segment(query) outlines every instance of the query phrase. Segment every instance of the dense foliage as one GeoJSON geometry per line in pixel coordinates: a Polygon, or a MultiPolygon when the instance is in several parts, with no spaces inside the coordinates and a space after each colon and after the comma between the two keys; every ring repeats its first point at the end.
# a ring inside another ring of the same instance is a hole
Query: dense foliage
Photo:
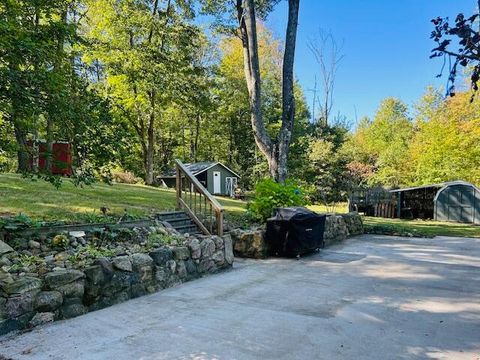
{"type": "MultiPolygon", "coordinates": [[[[47,157],[51,157],[53,141],[67,141],[73,145],[75,174],[109,177],[109,173],[129,172],[151,184],[155,182],[155,178],[173,165],[173,158],[179,158],[186,162],[221,160],[242,175],[244,187],[251,188],[257,180],[269,174],[267,163],[256,147],[250,120],[250,106],[244,74],[242,46],[240,40],[232,34],[206,32],[198,23],[194,11],[201,2],[166,0],[117,1],[63,0],[33,2],[9,0],[0,5],[0,171],[41,172],[31,166],[32,150],[27,143],[33,139],[47,140],[47,157]]],[[[262,76],[262,101],[266,125],[270,133],[278,132],[282,117],[281,88],[283,44],[259,23],[258,34],[262,76]]],[[[295,171],[306,144],[298,139],[309,131],[308,112],[301,89],[296,85],[297,110],[292,142],[291,170],[295,171]]],[[[218,14],[224,4],[220,1],[206,1],[201,4],[205,12],[218,14]]],[[[276,2],[258,2],[258,9],[260,18],[271,10],[276,2]]],[[[48,175],[51,164],[44,171],[48,175]]]]}
{"type": "Polygon", "coordinates": [[[363,166],[364,178],[369,185],[378,184],[394,187],[409,185],[420,185],[461,179],[480,185],[480,101],[476,98],[472,103],[470,93],[458,93],[456,97],[445,99],[438,92],[430,88],[417,105],[412,117],[408,115],[406,106],[394,99],[387,99],[380,106],[373,120],[364,119],[343,147],[350,159],[350,166],[355,162],[356,166],[363,166]]]}
{"type": "MultiPolygon", "coordinates": [[[[185,1],[181,0],[5,0],[0,3],[0,172],[37,172],[30,165],[31,153],[27,142],[32,139],[45,139],[49,155],[54,140],[68,141],[73,146],[74,176],[78,182],[94,177],[132,183],[141,178],[148,184],[155,183],[156,177],[171,167],[176,157],[185,162],[221,161],[241,175],[241,188],[250,190],[262,179],[270,175],[268,163],[255,143],[251,120],[251,107],[245,75],[242,41],[233,33],[237,25],[232,3],[222,0],[185,1]],[[215,17],[215,26],[208,30],[202,27],[195,11],[200,9],[215,17]]],[[[396,98],[384,99],[374,117],[362,119],[354,128],[342,117],[321,121],[310,118],[302,88],[295,82],[295,116],[288,158],[288,174],[306,190],[305,196],[312,202],[332,203],[345,200],[353,189],[379,184],[392,187],[462,179],[480,185],[480,100],[458,91],[455,98],[445,99],[435,90],[429,89],[413,110],[396,98]]],[[[274,140],[282,127],[282,66],[284,45],[259,21],[257,28],[261,81],[261,112],[268,136],[274,140]]],[[[437,54],[450,54],[452,42],[444,42],[446,37],[460,39],[463,51],[457,59],[459,65],[473,71],[471,81],[475,90],[477,62],[472,57],[478,48],[478,34],[470,31],[479,19],[458,17],[454,25],[448,25],[445,19],[435,19],[437,54]]],[[[259,216],[270,216],[271,208],[283,202],[275,197],[293,186],[277,187],[270,181],[259,182],[256,191],[271,191],[274,199],[269,203],[261,192],[259,203],[252,205],[259,216]]],[[[279,1],[255,1],[259,19],[263,19],[279,1]]],[[[49,174],[50,163],[41,175],[58,184],[49,174]]]]}
{"type": "Polygon", "coordinates": [[[257,183],[255,187],[255,196],[253,200],[249,205],[249,210],[256,219],[265,220],[273,215],[273,213],[276,208],[283,207],[298,206],[305,205],[305,195],[297,185],[288,181],[283,184],[278,183],[271,179],[266,179],[257,183]]]}

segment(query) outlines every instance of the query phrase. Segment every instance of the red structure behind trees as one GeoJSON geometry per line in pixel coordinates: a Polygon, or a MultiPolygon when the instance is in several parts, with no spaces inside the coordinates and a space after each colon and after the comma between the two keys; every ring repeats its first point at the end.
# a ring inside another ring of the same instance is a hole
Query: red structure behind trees
{"type": "MultiPolygon", "coordinates": [[[[51,157],[52,161],[51,172],[54,175],[72,176],[72,148],[70,143],[57,141],[52,144],[52,152],[51,157]]],[[[34,141],[30,140],[27,143],[29,155],[29,164],[30,170],[46,171],[47,156],[48,156],[47,152],[46,141],[38,140],[34,141]]]]}

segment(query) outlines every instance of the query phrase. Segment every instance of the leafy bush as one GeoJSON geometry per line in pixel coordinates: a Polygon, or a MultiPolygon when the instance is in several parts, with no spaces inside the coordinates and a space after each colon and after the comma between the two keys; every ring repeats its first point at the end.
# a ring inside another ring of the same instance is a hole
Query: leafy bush
{"type": "Polygon", "coordinates": [[[154,248],[165,245],[169,245],[176,244],[182,239],[177,236],[173,235],[167,235],[155,233],[150,233],[147,240],[146,244],[148,248],[154,248]]]}
{"type": "Polygon", "coordinates": [[[255,190],[255,196],[253,201],[248,206],[249,210],[255,218],[263,221],[272,216],[274,210],[279,207],[300,206],[305,205],[305,199],[304,194],[296,184],[288,181],[283,184],[280,184],[271,179],[264,179],[257,183],[255,190]]]}
{"type": "Polygon", "coordinates": [[[69,244],[69,240],[67,236],[64,234],[58,234],[52,239],[51,244],[53,247],[57,248],[61,248],[65,249],[67,248],[69,244]]]}

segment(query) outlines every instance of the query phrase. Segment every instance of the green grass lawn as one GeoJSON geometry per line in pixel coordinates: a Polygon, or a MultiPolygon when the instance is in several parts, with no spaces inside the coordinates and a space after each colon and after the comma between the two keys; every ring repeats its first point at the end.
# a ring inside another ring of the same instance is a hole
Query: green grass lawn
{"type": "Polygon", "coordinates": [[[347,203],[339,203],[329,206],[319,204],[311,205],[307,206],[309,209],[318,213],[336,213],[341,214],[348,213],[348,207],[347,203]]]}
{"type": "MultiPolygon", "coordinates": [[[[128,214],[137,217],[142,217],[160,211],[174,210],[175,204],[175,191],[171,189],[163,189],[141,185],[115,184],[111,185],[99,183],[83,187],[75,187],[69,180],[65,180],[59,190],[49,183],[42,180],[33,181],[16,174],[0,174],[0,216],[3,215],[23,213],[34,219],[49,221],[56,220],[72,222],[84,221],[90,217],[101,214],[100,207],[109,207],[111,213],[118,216],[123,215],[126,208],[128,214]]],[[[224,206],[227,213],[241,214],[247,206],[245,202],[223,198],[219,198],[220,203],[224,206]]]]}
{"type": "Polygon", "coordinates": [[[390,219],[374,217],[364,217],[364,224],[368,226],[378,226],[391,228],[395,231],[400,233],[404,232],[413,233],[418,232],[430,236],[447,236],[470,237],[480,237],[480,226],[477,226],[466,224],[443,222],[419,220],[390,219]]]}
{"type": "MultiPolygon", "coordinates": [[[[171,189],[164,189],[140,185],[115,184],[111,185],[100,183],[83,187],[75,187],[69,180],[65,180],[59,190],[49,183],[42,180],[34,181],[24,178],[16,174],[0,174],[0,215],[14,215],[22,213],[36,220],[78,222],[95,221],[101,213],[100,208],[105,206],[109,208],[111,213],[116,216],[122,216],[126,208],[128,214],[137,217],[144,217],[156,212],[173,210],[175,206],[175,191],[171,189]]],[[[405,220],[364,217],[364,223],[368,226],[380,226],[389,228],[399,232],[417,232],[431,236],[442,235],[447,236],[480,237],[480,226],[452,223],[416,220],[405,220]]],[[[228,214],[240,215],[246,210],[246,202],[224,198],[218,198],[228,214]]],[[[313,210],[319,212],[332,212],[343,213],[347,212],[346,204],[339,204],[333,208],[319,205],[308,206],[313,210]]]]}

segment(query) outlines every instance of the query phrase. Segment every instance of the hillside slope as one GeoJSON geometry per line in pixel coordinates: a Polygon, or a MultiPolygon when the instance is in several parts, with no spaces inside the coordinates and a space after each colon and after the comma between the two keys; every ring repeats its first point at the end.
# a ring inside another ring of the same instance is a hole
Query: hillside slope
{"type": "MultiPolygon", "coordinates": [[[[83,221],[97,217],[101,214],[100,207],[107,207],[112,215],[121,216],[126,212],[130,215],[136,217],[146,216],[154,212],[173,210],[175,206],[175,191],[171,189],[163,189],[141,185],[115,184],[111,185],[99,183],[83,187],[75,187],[69,180],[65,180],[59,190],[49,183],[42,180],[33,181],[16,174],[0,174],[0,215],[14,215],[22,213],[39,220],[48,220],[83,221]]],[[[218,199],[229,213],[241,213],[245,208],[246,204],[242,201],[220,198],[218,199]]]]}

